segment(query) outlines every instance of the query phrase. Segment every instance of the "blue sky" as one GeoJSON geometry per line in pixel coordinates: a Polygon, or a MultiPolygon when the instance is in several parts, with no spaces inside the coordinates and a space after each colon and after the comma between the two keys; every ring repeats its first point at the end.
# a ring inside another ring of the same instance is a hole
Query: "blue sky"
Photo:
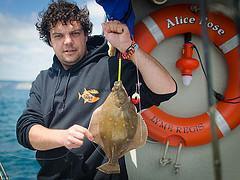
{"type": "MultiPolygon", "coordinates": [[[[53,53],[52,49],[39,39],[38,33],[35,28],[34,24],[36,23],[37,16],[40,11],[47,8],[47,6],[51,0],[1,0],[0,3],[0,72],[0,80],[32,81],[42,69],[47,69],[52,63],[52,59],[53,53]]],[[[90,13],[90,18],[94,24],[93,29],[93,34],[101,34],[101,24],[104,20],[104,16],[105,14],[101,6],[100,6],[93,0],[75,0],[80,6],[87,5],[89,9],[90,13]]]]}

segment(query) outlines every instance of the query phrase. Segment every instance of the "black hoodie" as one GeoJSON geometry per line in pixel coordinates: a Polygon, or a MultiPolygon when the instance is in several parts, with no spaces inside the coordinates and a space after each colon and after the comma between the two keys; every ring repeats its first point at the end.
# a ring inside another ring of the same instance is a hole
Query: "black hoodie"
{"type": "MultiPolygon", "coordinates": [[[[86,56],[68,70],[64,69],[55,55],[52,67],[47,70],[41,71],[34,82],[33,82],[26,108],[20,118],[18,119],[16,131],[18,140],[24,147],[34,150],[29,141],[29,131],[32,126],[36,124],[40,124],[47,128],[58,129],[66,129],[77,123],[87,129],[93,111],[103,103],[110,92],[114,82],[117,80],[118,66],[118,62],[115,57],[111,58],[108,57],[108,46],[106,41],[103,36],[94,36],[89,38],[87,45],[88,52],[86,56]],[[99,92],[96,99],[94,94],[92,98],[86,98],[84,94],[91,91],[99,92]]],[[[106,175],[96,170],[96,167],[100,165],[106,160],[103,156],[104,152],[97,145],[90,142],[86,139],[81,147],[70,151],[63,147],[45,151],[36,151],[36,157],[41,167],[38,175],[38,179],[79,179],[83,180],[118,179],[124,180],[127,179],[127,175],[124,158],[119,159],[121,173],[116,175],[106,175]]],[[[136,74],[136,67],[131,61],[123,60],[122,65],[121,79],[126,90],[130,96],[135,92],[137,79],[136,74]]],[[[140,80],[142,84],[141,89],[141,97],[142,109],[147,108],[153,105],[158,105],[163,101],[167,100],[172,97],[176,93],[158,95],[152,92],[148,88],[140,75],[140,80]]]]}

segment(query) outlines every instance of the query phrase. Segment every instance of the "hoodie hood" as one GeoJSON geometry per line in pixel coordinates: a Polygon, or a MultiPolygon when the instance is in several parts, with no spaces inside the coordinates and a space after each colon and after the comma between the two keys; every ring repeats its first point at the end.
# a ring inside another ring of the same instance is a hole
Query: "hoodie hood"
{"type": "Polygon", "coordinates": [[[87,44],[87,54],[69,69],[67,70],[65,70],[58,59],[56,55],[54,55],[53,59],[52,70],[55,71],[59,72],[59,70],[62,71],[66,71],[72,73],[76,72],[83,67],[92,62],[97,61],[102,57],[108,55],[108,51],[109,47],[108,48],[107,40],[101,35],[97,35],[93,36],[89,36],[88,38],[87,44]]]}

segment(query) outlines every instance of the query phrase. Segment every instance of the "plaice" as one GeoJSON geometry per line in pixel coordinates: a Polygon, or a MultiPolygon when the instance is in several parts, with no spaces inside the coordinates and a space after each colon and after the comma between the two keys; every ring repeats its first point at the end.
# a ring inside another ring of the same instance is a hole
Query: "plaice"
{"type": "Polygon", "coordinates": [[[95,143],[101,146],[103,150],[108,158],[108,162],[98,167],[99,170],[107,174],[120,173],[120,169],[118,159],[131,150],[139,147],[145,144],[148,135],[147,128],[145,123],[141,117],[137,112],[135,107],[130,101],[127,94],[125,89],[123,86],[121,81],[116,81],[113,86],[112,91],[106,99],[104,103],[94,111],[89,125],[89,131],[93,134],[95,143]]]}

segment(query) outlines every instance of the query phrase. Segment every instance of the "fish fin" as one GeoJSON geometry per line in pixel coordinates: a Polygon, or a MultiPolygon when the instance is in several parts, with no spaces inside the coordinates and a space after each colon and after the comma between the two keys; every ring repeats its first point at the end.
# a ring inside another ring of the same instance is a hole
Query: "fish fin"
{"type": "Polygon", "coordinates": [[[136,129],[137,129],[135,134],[133,138],[130,143],[129,142],[128,149],[125,151],[127,152],[133,149],[137,149],[137,148],[141,147],[146,144],[146,141],[148,136],[148,132],[147,127],[145,122],[142,118],[140,114],[136,114],[138,115],[138,124],[136,129]]]}
{"type": "Polygon", "coordinates": [[[103,173],[110,174],[115,174],[120,173],[120,167],[118,163],[119,162],[113,163],[108,162],[98,167],[97,169],[103,172],[103,173]]]}
{"type": "Polygon", "coordinates": [[[99,92],[95,89],[91,89],[87,91],[90,93],[93,94],[99,94],[99,92]]]}

